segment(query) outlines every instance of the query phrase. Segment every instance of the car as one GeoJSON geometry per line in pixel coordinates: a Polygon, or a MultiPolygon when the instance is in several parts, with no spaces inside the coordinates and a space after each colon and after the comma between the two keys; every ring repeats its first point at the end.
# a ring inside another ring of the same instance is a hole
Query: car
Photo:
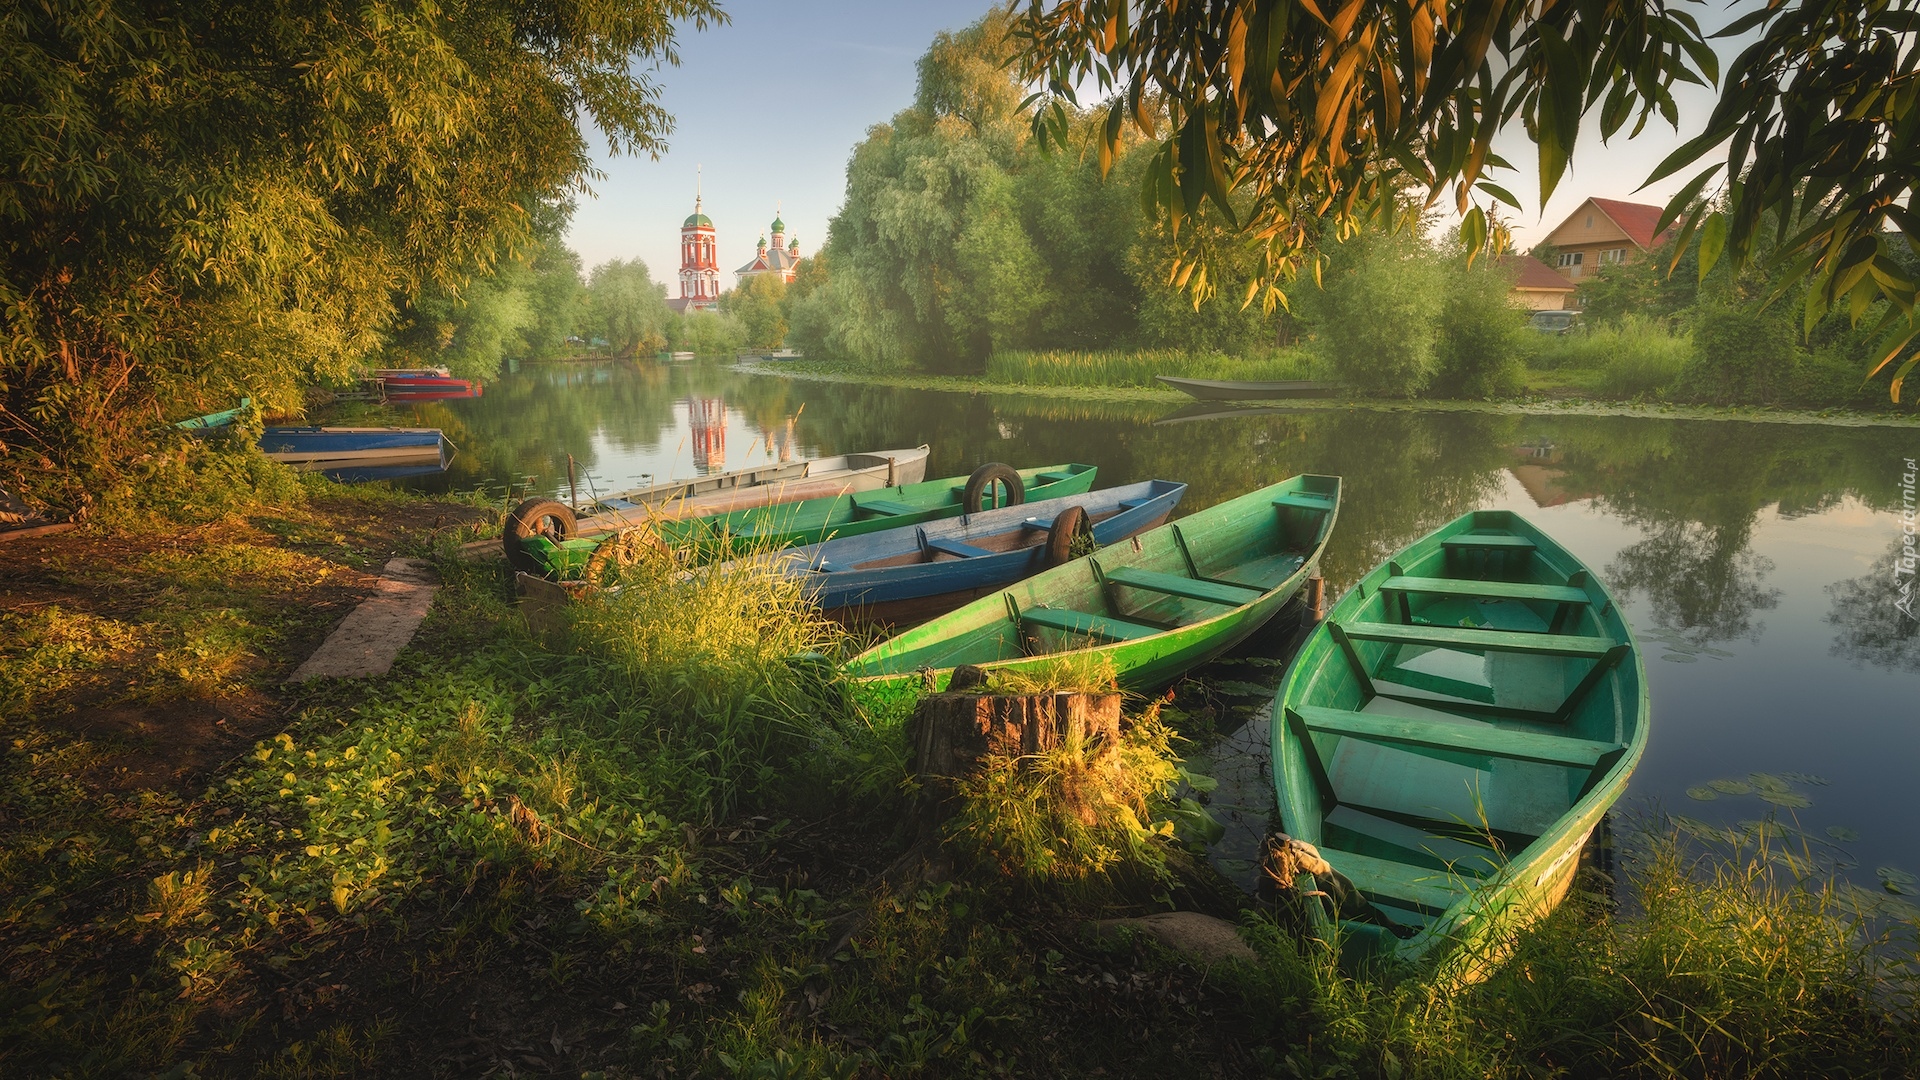
{"type": "Polygon", "coordinates": [[[1578,320],[1581,312],[1572,310],[1537,310],[1530,313],[1529,324],[1531,329],[1544,334],[1564,335],[1572,332],[1581,325],[1578,320]]]}

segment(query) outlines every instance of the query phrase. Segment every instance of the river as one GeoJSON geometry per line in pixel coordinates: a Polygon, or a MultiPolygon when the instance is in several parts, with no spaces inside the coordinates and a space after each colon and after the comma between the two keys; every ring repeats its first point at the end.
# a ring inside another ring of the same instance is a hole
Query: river
{"type": "MultiPolygon", "coordinates": [[[[1652,703],[1651,740],[1622,811],[1660,808],[1710,825],[1776,815],[1817,850],[1851,865],[1855,882],[1877,888],[1880,868],[1920,872],[1920,624],[1898,606],[1914,576],[1897,574],[1920,429],[1639,417],[1331,409],[1183,419],[1166,404],[910,390],[743,374],[720,364],[537,367],[490,382],[482,398],[409,408],[407,421],[443,428],[460,450],[447,474],[411,482],[425,489],[565,493],[570,453],[581,495],[770,460],[931,444],[928,478],[964,474],[989,459],[1025,466],[1075,461],[1098,465],[1100,487],[1159,478],[1188,482],[1184,514],[1298,472],[1334,473],[1346,481],[1338,525],[1323,564],[1331,598],[1404,544],[1471,508],[1521,512],[1597,571],[1622,604],[1644,648],[1652,703]]],[[[1223,782],[1211,809],[1231,826],[1215,860],[1244,881],[1248,857],[1272,805],[1261,703],[1222,697],[1219,726],[1231,736],[1204,762],[1223,782]]],[[[1244,664],[1213,671],[1216,681],[1274,681],[1269,669],[1244,664]]]]}

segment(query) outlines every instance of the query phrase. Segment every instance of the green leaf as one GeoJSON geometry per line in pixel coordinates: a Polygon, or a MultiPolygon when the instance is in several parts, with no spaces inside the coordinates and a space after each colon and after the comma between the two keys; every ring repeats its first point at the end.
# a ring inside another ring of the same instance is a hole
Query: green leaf
{"type": "Polygon", "coordinates": [[[1703,281],[1719,259],[1727,240],[1727,222],[1724,214],[1716,211],[1708,215],[1700,230],[1701,235],[1699,253],[1699,278],[1703,281]]]}
{"type": "Polygon", "coordinates": [[[1522,203],[1506,189],[1489,181],[1483,180],[1477,183],[1476,187],[1498,199],[1502,202],[1517,209],[1522,207],[1522,203]]]}

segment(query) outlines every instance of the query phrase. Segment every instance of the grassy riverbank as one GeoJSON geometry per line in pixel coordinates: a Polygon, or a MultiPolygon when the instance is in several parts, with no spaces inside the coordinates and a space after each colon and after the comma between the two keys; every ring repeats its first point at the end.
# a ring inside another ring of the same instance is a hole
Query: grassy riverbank
{"type": "MultiPolygon", "coordinates": [[[[1667,419],[1728,420],[1768,423],[1910,427],[1920,426],[1920,414],[1840,409],[1809,410],[1751,406],[1713,406],[1608,400],[1574,396],[1534,396],[1501,401],[1355,398],[1305,399],[1268,403],[1303,409],[1342,408],[1397,412],[1412,411],[1471,412],[1514,415],[1640,416],[1667,419]]],[[[1040,398],[1083,403],[1096,413],[1103,406],[1144,410],[1158,406],[1168,413],[1196,402],[1177,390],[1130,385],[1013,383],[996,381],[986,376],[881,373],[828,361],[789,361],[776,364],[740,364],[733,369],[745,374],[947,392],[997,395],[1009,398],[1040,398]]],[[[1218,403],[1223,410],[1232,408],[1232,403],[1218,403]]]]}
{"type": "MultiPolygon", "coordinates": [[[[691,580],[643,567],[616,603],[578,607],[566,628],[538,637],[513,608],[499,566],[453,560],[456,543],[495,526],[497,510],[274,479],[271,498],[179,525],[157,521],[0,544],[0,719],[7,749],[0,765],[0,1071],[21,1075],[1111,1076],[1901,1075],[1920,1049],[1907,980],[1832,892],[1791,886],[1776,853],[1682,846],[1661,829],[1628,842],[1617,915],[1596,894],[1575,897],[1486,985],[1450,994],[1411,977],[1389,983],[1346,979],[1247,900],[1204,890],[1092,889],[962,861],[944,881],[885,876],[905,844],[901,717],[862,714],[817,664],[788,658],[846,646],[788,587],[749,572],[691,580]],[[445,582],[420,636],[385,678],[292,687],[282,682],[397,553],[434,559],[445,582]],[[1243,923],[1254,961],[1210,968],[1139,939],[1089,937],[1084,920],[1162,910],[1168,896],[1243,923]]],[[[1203,745],[1234,687],[1185,683],[1159,716],[1203,745]]]]}

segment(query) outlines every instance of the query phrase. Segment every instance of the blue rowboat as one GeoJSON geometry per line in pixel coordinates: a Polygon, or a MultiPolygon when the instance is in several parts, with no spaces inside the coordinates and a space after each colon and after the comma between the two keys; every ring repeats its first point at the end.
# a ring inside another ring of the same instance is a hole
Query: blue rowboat
{"type": "Polygon", "coordinates": [[[1185,483],[1154,480],[1125,486],[991,510],[907,527],[834,539],[781,552],[778,560],[790,575],[804,577],[809,596],[828,614],[844,622],[906,626],[933,617],[1047,568],[1069,543],[1054,544],[1054,527],[1062,514],[1076,506],[1085,513],[1094,543],[1105,547],[1165,522],[1187,490],[1185,483]]]}
{"type": "Polygon", "coordinates": [[[385,459],[375,459],[368,463],[321,463],[316,467],[326,478],[342,483],[359,483],[406,478],[444,473],[449,468],[454,452],[453,444],[443,439],[436,450],[427,450],[415,455],[385,459]]]}
{"type": "Polygon", "coordinates": [[[440,455],[444,437],[439,429],[377,428],[339,428],[309,426],[305,427],[267,427],[259,438],[258,445],[266,456],[285,463],[322,468],[351,464],[392,463],[401,459],[416,459],[440,455]]]}

